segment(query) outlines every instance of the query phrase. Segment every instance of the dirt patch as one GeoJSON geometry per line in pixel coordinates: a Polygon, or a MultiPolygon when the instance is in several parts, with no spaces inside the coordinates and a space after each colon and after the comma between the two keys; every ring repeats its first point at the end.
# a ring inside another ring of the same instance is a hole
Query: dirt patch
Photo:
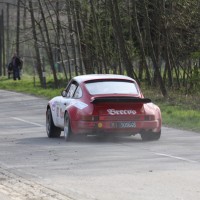
{"type": "Polygon", "coordinates": [[[75,199],[63,194],[57,192],[49,188],[42,186],[42,185],[32,181],[28,180],[27,180],[8,171],[0,167],[0,192],[10,197],[10,199],[15,200],[71,200],[75,199]]]}

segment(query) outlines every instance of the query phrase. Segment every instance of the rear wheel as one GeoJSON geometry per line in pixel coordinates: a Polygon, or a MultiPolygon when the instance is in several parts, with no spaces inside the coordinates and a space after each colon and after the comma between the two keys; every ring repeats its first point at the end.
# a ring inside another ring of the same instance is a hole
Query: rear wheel
{"type": "Polygon", "coordinates": [[[46,115],[46,129],[47,135],[49,138],[60,137],[61,133],[61,129],[55,126],[53,121],[52,114],[50,108],[48,108],[46,115]]]}
{"type": "Polygon", "coordinates": [[[161,135],[161,131],[159,132],[145,132],[141,133],[141,137],[143,141],[146,141],[159,140],[161,135]]]}
{"type": "Polygon", "coordinates": [[[67,112],[64,117],[64,137],[65,141],[69,141],[72,135],[71,127],[70,122],[69,114],[67,112]]]}

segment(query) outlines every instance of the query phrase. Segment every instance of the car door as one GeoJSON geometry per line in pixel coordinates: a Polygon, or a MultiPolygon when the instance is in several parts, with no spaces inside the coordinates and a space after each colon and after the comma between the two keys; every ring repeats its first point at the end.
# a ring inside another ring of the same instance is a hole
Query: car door
{"type": "Polygon", "coordinates": [[[78,86],[78,85],[74,80],[73,83],[72,81],[68,87],[67,87],[65,91],[66,91],[64,96],[61,96],[61,98],[59,104],[59,118],[58,116],[59,121],[59,125],[60,127],[64,127],[64,115],[65,111],[69,105],[70,105],[74,102],[74,98],[73,97],[76,90],[78,86]]]}

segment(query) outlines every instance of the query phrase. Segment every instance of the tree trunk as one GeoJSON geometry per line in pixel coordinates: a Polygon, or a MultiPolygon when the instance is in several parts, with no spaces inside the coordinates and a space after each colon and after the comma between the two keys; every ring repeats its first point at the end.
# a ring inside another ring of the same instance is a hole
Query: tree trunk
{"type": "Polygon", "coordinates": [[[93,0],[90,0],[91,9],[94,22],[94,24],[96,31],[98,44],[100,45],[100,51],[102,58],[102,62],[104,66],[105,72],[105,73],[109,73],[108,72],[107,66],[108,62],[106,62],[106,58],[103,46],[102,41],[100,34],[99,28],[95,12],[95,8],[93,2],[93,0]]]}
{"type": "Polygon", "coordinates": [[[20,28],[20,0],[17,0],[17,23],[16,38],[16,52],[18,56],[19,54],[19,42],[20,28]]]}
{"type": "Polygon", "coordinates": [[[156,57],[155,52],[152,41],[151,36],[150,27],[148,11],[146,0],[143,0],[144,12],[145,13],[144,16],[145,23],[146,27],[145,27],[146,29],[147,37],[150,53],[150,54],[153,64],[156,76],[157,76],[157,79],[159,83],[160,89],[162,93],[162,94],[165,98],[167,95],[167,91],[164,84],[160,71],[160,69],[158,65],[156,57]]]}
{"type": "Polygon", "coordinates": [[[55,40],[56,45],[55,56],[55,60],[58,65],[58,72],[61,72],[60,64],[61,62],[60,63],[61,55],[60,40],[60,28],[61,30],[60,20],[59,7],[60,5],[58,0],[56,2],[56,12],[55,10],[56,18],[56,34],[57,32],[55,40]]]}
{"type": "Polygon", "coordinates": [[[7,3],[7,12],[6,16],[7,20],[6,19],[7,23],[6,28],[7,26],[6,35],[6,53],[7,65],[8,65],[11,59],[10,50],[10,11],[9,13],[10,9],[9,3],[7,3]]]}
{"type": "Polygon", "coordinates": [[[162,21],[163,23],[164,30],[163,31],[165,47],[164,51],[166,63],[166,67],[168,74],[168,83],[169,87],[172,87],[173,85],[172,73],[172,69],[170,57],[170,43],[168,33],[168,29],[167,31],[168,27],[167,24],[168,24],[166,20],[165,3],[166,2],[162,0],[162,2],[160,10],[162,10],[164,16],[162,21]]]}
{"type": "Polygon", "coordinates": [[[32,30],[34,41],[34,46],[36,55],[37,71],[39,76],[41,87],[43,84],[42,68],[42,67],[40,55],[39,50],[38,43],[37,32],[36,34],[35,20],[33,8],[32,4],[32,0],[29,0],[29,9],[31,17],[32,30]]]}
{"type": "Polygon", "coordinates": [[[81,44],[80,33],[81,35],[81,33],[78,27],[78,21],[80,21],[80,19],[77,14],[79,11],[76,5],[75,6],[75,1],[72,1],[72,6],[73,6],[72,10],[72,14],[73,18],[75,31],[76,35],[77,46],[78,56],[79,60],[78,58],[79,63],[78,70],[80,74],[83,74],[84,68],[83,70],[82,59],[81,44]]]}
{"type": "MultiPolygon", "coordinates": [[[[67,81],[68,81],[68,79],[66,69],[63,58],[63,54],[61,50],[61,48],[60,39],[63,34],[63,33],[60,22],[59,18],[58,7],[58,0],[56,3],[56,9],[55,9],[53,4],[48,0],[48,2],[45,1],[45,5],[47,9],[49,16],[50,19],[55,32],[56,38],[56,54],[55,59],[56,63],[60,64],[61,63],[64,73],[65,76],[67,81]],[[52,16],[48,7],[48,5],[51,5],[51,7],[54,11],[56,15],[56,26],[54,23],[52,16]]],[[[66,54],[67,52],[68,54],[67,45],[64,45],[66,50],[66,54]]],[[[63,41],[65,42],[64,38],[63,41]]]]}
{"type": "Polygon", "coordinates": [[[4,23],[4,12],[2,9],[2,58],[3,72],[4,77],[6,75],[6,71],[5,58],[5,37],[4,30],[5,32],[4,23]]]}
{"type": "Polygon", "coordinates": [[[50,65],[53,73],[55,88],[59,87],[58,86],[58,81],[56,72],[54,64],[53,54],[51,44],[50,38],[48,30],[46,21],[43,9],[41,2],[41,0],[38,0],[39,4],[39,8],[41,13],[42,18],[45,32],[47,40],[47,51],[48,49],[47,53],[50,65]]]}
{"type": "MultiPolygon", "coordinates": [[[[3,52],[1,51],[3,51],[2,44],[2,29],[0,29],[0,76],[2,76],[3,75],[2,70],[3,72],[2,68],[3,70],[2,65],[2,56],[3,52]]],[[[1,13],[0,15],[0,27],[4,26],[3,25],[3,18],[1,13]]]]}
{"type": "Polygon", "coordinates": [[[126,68],[127,75],[133,78],[139,83],[139,81],[135,72],[134,71],[133,66],[130,59],[126,48],[124,39],[122,31],[121,22],[119,14],[118,1],[116,0],[109,0],[109,4],[111,15],[113,26],[115,33],[116,39],[119,45],[119,48],[122,59],[124,64],[126,68]]]}
{"type": "MultiPolygon", "coordinates": [[[[134,21],[136,28],[135,30],[136,36],[139,42],[140,47],[141,59],[141,67],[143,68],[144,65],[146,72],[146,76],[147,82],[150,86],[151,84],[151,79],[149,70],[148,65],[146,60],[146,56],[145,52],[144,43],[141,32],[140,33],[140,29],[138,19],[137,13],[136,0],[133,0],[133,15],[134,21]]],[[[142,75],[141,73],[140,77],[142,75]]]]}
{"type": "Polygon", "coordinates": [[[72,49],[73,54],[73,58],[74,62],[73,61],[76,77],[78,74],[77,62],[76,49],[74,37],[74,33],[72,23],[71,15],[73,8],[72,9],[72,4],[70,0],[68,0],[66,1],[67,5],[67,16],[69,27],[70,38],[72,49]]]}

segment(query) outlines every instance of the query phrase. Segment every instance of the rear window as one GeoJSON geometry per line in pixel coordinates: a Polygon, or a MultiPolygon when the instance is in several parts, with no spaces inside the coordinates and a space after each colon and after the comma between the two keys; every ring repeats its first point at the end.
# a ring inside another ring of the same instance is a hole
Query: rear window
{"type": "Polygon", "coordinates": [[[131,82],[119,81],[99,81],[97,82],[92,82],[86,83],[86,87],[87,89],[91,95],[106,94],[137,94],[139,93],[135,84],[136,83],[131,82]]]}

